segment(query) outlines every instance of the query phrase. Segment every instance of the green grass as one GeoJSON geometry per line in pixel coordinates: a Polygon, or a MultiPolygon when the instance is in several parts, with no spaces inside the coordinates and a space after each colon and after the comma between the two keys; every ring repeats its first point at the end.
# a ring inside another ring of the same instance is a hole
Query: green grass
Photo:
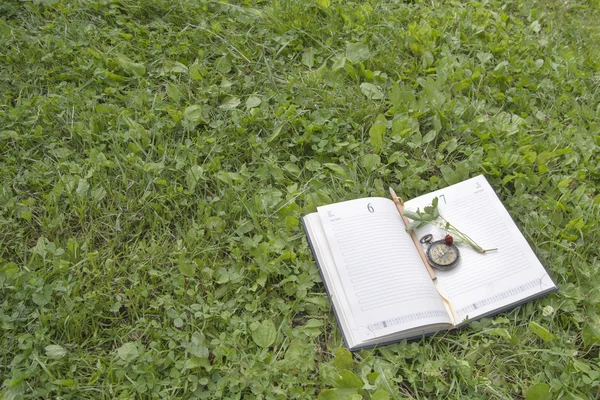
{"type": "Polygon", "coordinates": [[[597,0],[452,2],[448,1],[292,1],[126,0],[32,1],[10,0],[0,3],[0,399],[162,398],[335,399],[473,398],[477,399],[548,398],[599,398],[600,256],[600,4],[597,0]],[[481,173],[486,175],[561,291],[458,332],[351,354],[347,353],[298,218],[318,205],[372,195],[384,196],[389,185],[409,198],[481,173]]]}

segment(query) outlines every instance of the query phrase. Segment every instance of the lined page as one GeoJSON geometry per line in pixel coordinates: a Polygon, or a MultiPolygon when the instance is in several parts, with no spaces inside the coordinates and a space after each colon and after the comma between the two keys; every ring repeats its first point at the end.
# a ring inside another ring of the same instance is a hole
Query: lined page
{"type": "MultiPolygon", "coordinates": [[[[498,248],[498,251],[482,254],[478,253],[466,244],[458,244],[461,259],[457,267],[449,271],[437,271],[438,281],[446,291],[454,309],[457,322],[476,317],[521,301],[541,292],[554,288],[554,284],[489,184],[482,175],[447,188],[406,202],[406,207],[412,211],[430,204],[434,196],[438,197],[440,214],[484,248],[498,248]]],[[[421,237],[427,233],[432,233],[436,241],[446,236],[444,231],[431,227],[418,229],[417,236],[421,237]]]]}
{"type": "Polygon", "coordinates": [[[366,198],[320,207],[318,211],[346,298],[356,323],[362,328],[363,339],[379,336],[414,327],[437,323],[449,323],[449,318],[442,302],[421,260],[393,202],[384,198],[366,198]]]}

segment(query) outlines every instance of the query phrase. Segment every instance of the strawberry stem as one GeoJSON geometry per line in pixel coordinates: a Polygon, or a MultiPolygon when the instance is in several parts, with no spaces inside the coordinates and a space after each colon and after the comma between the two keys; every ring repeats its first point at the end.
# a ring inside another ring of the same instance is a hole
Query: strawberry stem
{"type": "Polygon", "coordinates": [[[417,211],[416,213],[410,213],[409,217],[415,221],[420,221],[416,228],[426,224],[435,225],[444,230],[450,235],[454,236],[459,240],[471,246],[476,251],[482,254],[491,251],[499,250],[496,248],[488,249],[484,249],[480,246],[470,237],[448,221],[442,216],[439,213],[437,209],[437,197],[432,203],[432,207],[426,207],[424,212],[417,211]],[[438,217],[445,222],[435,221],[438,217]]]}

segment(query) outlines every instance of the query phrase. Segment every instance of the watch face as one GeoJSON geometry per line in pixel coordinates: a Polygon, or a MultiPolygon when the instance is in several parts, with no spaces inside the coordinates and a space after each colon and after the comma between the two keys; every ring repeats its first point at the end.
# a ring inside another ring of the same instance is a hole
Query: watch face
{"type": "Polygon", "coordinates": [[[443,239],[432,243],[427,251],[427,257],[432,267],[442,270],[448,270],[453,268],[458,263],[459,255],[460,254],[458,248],[454,244],[448,245],[443,239]]]}

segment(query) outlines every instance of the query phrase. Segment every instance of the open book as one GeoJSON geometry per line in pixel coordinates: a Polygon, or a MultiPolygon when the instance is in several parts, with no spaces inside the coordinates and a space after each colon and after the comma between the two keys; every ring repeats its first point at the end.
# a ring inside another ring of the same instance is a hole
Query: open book
{"type": "MultiPolygon", "coordinates": [[[[460,258],[456,267],[448,271],[435,270],[437,277],[433,282],[393,200],[384,198],[364,198],[319,207],[317,212],[304,216],[302,220],[314,256],[320,269],[347,347],[351,350],[385,344],[405,339],[412,339],[462,326],[472,320],[501,312],[556,290],[556,286],[533,252],[484,176],[479,176],[405,202],[405,209],[415,211],[431,204],[434,197],[438,197],[440,214],[484,248],[498,248],[497,251],[481,254],[465,244],[458,244],[460,258]]],[[[446,232],[429,225],[415,231],[418,238],[430,232],[435,239],[442,239],[446,232]]]]}

